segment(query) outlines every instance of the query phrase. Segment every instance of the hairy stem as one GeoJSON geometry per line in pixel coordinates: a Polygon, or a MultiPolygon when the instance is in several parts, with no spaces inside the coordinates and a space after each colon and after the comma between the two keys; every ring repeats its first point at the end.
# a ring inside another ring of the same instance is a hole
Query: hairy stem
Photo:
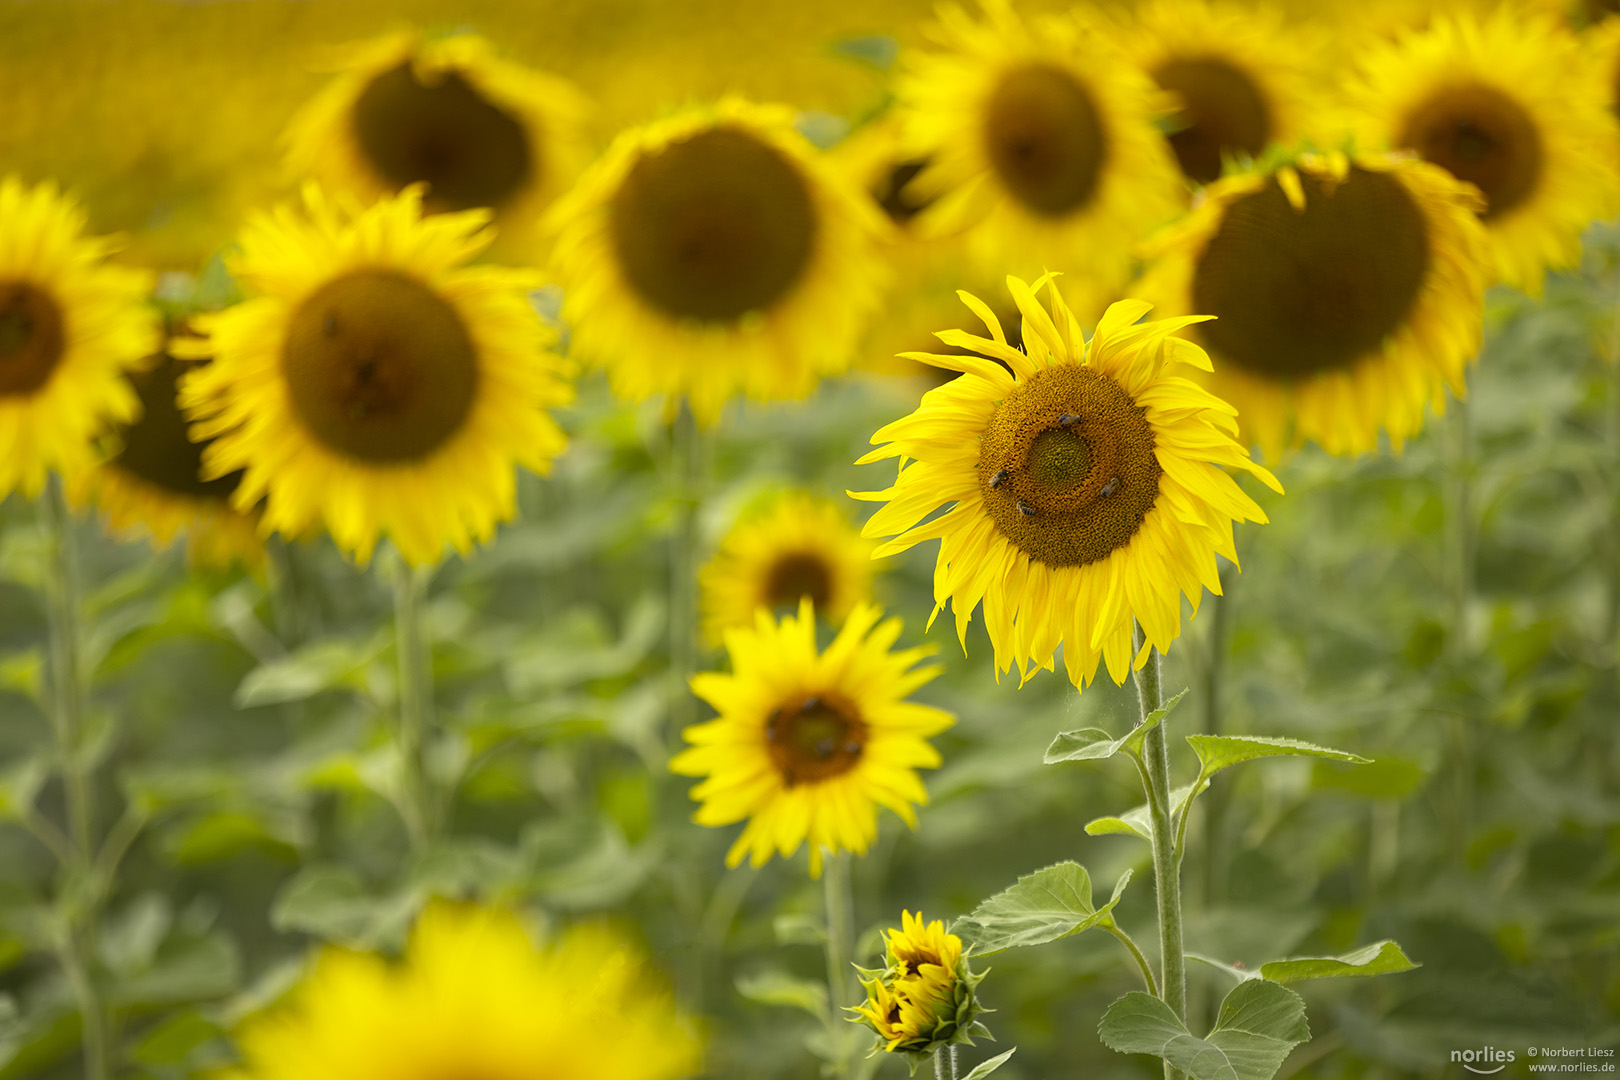
{"type": "Polygon", "coordinates": [[[698,532],[704,462],[700,434],[689,404],[683,397],[672,425],[670,483],[677,511],[670,551],[669,608],[670,660],[673,677],[670,739],[678,743],[680,732],[696,721],[696,702],[688,687],[696,666],[696,621],[698,532]]]}
{"type": "Polygon", "coordinates": [[[425,595],[433,574],[432,567],[411,567],[400,560],[394,568],[394,597],[399,710],[398,722],[394,733],[403,771],[402,813],[414,849],[432,842],[437,836],[440,816],[425,756],[427,738],[432,729],[434,696],[431,651],[424,614],[425,595]]]}
{"type": "Polygon", "coordinates": [[[848,854],[830,853],[823,862],[823,875],[827,928],[826,948],[830,1034],[836,1055],[834,1063],[835,1076],[850,1077],[850,1040],[847,1035],[843,1009],[854,1002],[852,961],[853,945],[853,895],[848,854]]]}
{"type": "MultiPolygon", "coordinates": [[[[1186,985],[1179,869],[1169,802],[1171,787],[1165,724],[1161,722],[1148,732],[1143,742],[1143,778],[1149,807],[1161,953],[1160,996],[1180,1020],[1186,1020],[1186,985]]],[[[1152,649],[1144,666],[1135,673],[1142,721],[1163,705],[1161,656],[1152,649]]],[[[1139,626],[1133,634],[1134,652],[1140,652],[1146,641],[1139,626]]],[[[1165,1080],[1179,1080],[1182,1074],[1165,1062],[1165,1080]]]]}
{"type": "Polygon", "coordinates": [[[1131,937],[1116,925],[1110,924],[1104,928],[1123,944],[1133,957],[1143,977],[1148,993],[1155,997],[1159,996],[1158,986],[1150,964],[1140,949],[1131,937]]]}

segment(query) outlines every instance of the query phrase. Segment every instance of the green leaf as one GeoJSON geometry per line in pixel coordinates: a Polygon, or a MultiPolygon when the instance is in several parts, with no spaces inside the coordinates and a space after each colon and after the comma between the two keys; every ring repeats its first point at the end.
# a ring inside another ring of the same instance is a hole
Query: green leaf
{"type": "Polygon", "coordinates": [[[1271,1080],[1295,1045],[1310,1039],[1303,1000],[1287,988],[1261,979],[1241,983],[1224,998],[1216,1025],[1204,1039],[1193,1035],[1162,1000],[1139,991],[1126,994],[1111,1005],[1098,1027],[1103,1043],[1120,1053],[1145,1053],[1160,1057],[1197,1080],[1271,1080]]]}
{"type": "Polygon", "coordinates": [[[1016,1046],[1007,1051],[978,1065],[963,1078],[963,1080],[981,1080],[989,1076],[1010,1059],[1016,1050],[1016,1046]]]}
{"type": "Polygon", "coordinates": [[[767,971],[737,977],[736,987],[740,995],[746,999],[763,1004],[799,1008],[821,1019],[826,1020],[828,1006],[826,985],[819,981],[795,977],[779,971],[767,971]]]}
{"type": "Polygon", "coordinates": [[[1298,756],[1326,759],[1358,764],[1367,764],[1370,760],[1354,754],[1286,738],[1246,736],[1189,735],[1186,740],[1191,744],[1201,763],[1201,776],[1207,777],[1229,766],[1265,757],[1284,756],[1298,756]]]}
{"type": "MultiPolygon", "coordinates": [[[[1149,808],[1145,803],[1117,816],[1106,816],[1094,819],[1086,824],[1085,830],[1088,835],[1096,836],[1112,834],[1133,835],[1151,843],[1151,824],[1149,808]]],[[[1171,794],[1172,818],[1193,791],[1193,784],[1174,789],[1171,794]]]]}
{"type": "Polygon", "coordinates": [[[1404,972],[1422,966],[1412,963],[1395,941],[1387,939],[1336,957],[1299,957],[1267,962],[1261,965],[1258,976],[1276,983],[1285,984],[1320,978],[1368,976],[1404,972]]]}
{"type": "Polygon", "coordinates": [[[1046,751],[1044,759],[1046,764],[1083,760],[1102,760],[1123,752],[1133,757],[1140,757],[1142,742],[1150,731],[1159,725],[1178,704],[1187,693],[1185,689],[1148,715],[1146,719],[1124,736],[1114,739],[1109,737],[1107,732],[1096,728],[1085,728],[1059,734],[1046,751]]]}
{"type": "Polygon", "coordinates": [[[773,921],[773,929],[776,941],[781,945],[805,945],[819,947],[823,946],[827,939],[826,930],[820,921],[811,916],[800,913],[776,915],[773,921]]]}
{"type": "Polygon", "coordinates": [[[0,820],[16,820],[24,817],[32,811],[37,795],[49,776],[49,767],[43,756],[35,755],[24,758],[0,774],[0,820]]]}
{"type": "Polygon", "coordinates": [[[1064,938],[1108,921],[1130,875],[1121,880],[1109,902],[1100,909],[1092,907],[1090,874],[1080,864],[1068,861],[1020,877],[1014,886],[980,903],[971,915],[957,921],[952,931],[974,945],[977,955],[987,955],[1010,948],[1038,945],[1064,938]]]}
{"type": "Polygon", "coordinates": [[[301,649],[289,656],[266,663],[248,673],[236,691],[234,704],[239,708],[288,703],[305,700],[323,692],[347,686],[359,688],[364,667],[382,651],[379,642],[366,645],[344,641],[323,641],[301,649]]]}

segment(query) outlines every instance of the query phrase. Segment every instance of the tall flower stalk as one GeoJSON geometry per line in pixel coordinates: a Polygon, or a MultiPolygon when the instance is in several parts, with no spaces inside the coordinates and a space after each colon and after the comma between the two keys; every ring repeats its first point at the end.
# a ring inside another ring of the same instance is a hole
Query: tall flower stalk
{"type": "Polygon", "coordinates": [[[426,594],[434,572],[434,567],[411,567],[400,558],[392,568],[398,672],[398,718],[393,733],[400,760],[400,809],[414,848],[419,850],[435,841],[440,830],[442,813],[427,760],[427,746],[434,724],[434,698],[431,647],[425,615],[426,594]]]}
{"type": "MultiPolygon", "coordinates": [[[[1181,847],[1173,825],[1169,760],[1164,724],[1153,725],[1143,739],[1140,771],[1148,803],[1161,955],[1159,995],[1183,1023],[1187,1018],[1187,995],[1180,879],[1181,847]]],[[[1142,724],[1164,706],[1161,654],[1155,649],[1150,651],[1146,663],[1135,672],[1142,724]]],[[[1147,642],[1139,625],[1132,638],[1135,651],[1140,652],[1147,642]]],[[[1178,1080],[1183,1074],[1166,1061],[1164,1067],[1166,1080],[1178,1080]]]]}

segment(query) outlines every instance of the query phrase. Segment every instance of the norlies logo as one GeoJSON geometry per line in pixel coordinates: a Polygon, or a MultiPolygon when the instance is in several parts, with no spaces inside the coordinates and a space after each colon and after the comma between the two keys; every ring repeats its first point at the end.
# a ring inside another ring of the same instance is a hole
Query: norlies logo
{"type": "Polygon", "coordinates": [[[1502,1072],[1506,1065],[1516,1059],[1516,1053],[1511,1050],[1501,1050],[1488,1045],[1479,1049],[1457,1050],[1451,1051],[1450,1060],[1461,1064],[1471,1072],[1482,1075],[1491,1075],[1502,1072]],[[1495,1066],[1493,1067],[1475,1067],[1480,1066],[1495,1066]]]}

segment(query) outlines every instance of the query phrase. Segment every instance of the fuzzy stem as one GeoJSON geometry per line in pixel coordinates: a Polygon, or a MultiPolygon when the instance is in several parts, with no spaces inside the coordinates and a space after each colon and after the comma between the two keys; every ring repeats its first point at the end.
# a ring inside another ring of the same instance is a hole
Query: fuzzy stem
{"type": "Polygon", "coordinates": [[[413,848],[418,850],[437,838],[439,819],[436,797],[425,759],[425,745],[434,721],[431,647],[424,618],[424,605],[433,567],[410,567],[401,558],[394,568],[393,582],[398,673],[399,721],[394,733],[403,768],[404,804],[401,809],[413,848]]]}
{"type": "Polygon", "coordinates": [[[850,1040],[846,1037],[843,1008],[852,1003],[853,895],[848,854],[829,853],[822,863],[827,926],[826,951],[829,1000],[829,1022],[836,1056],[834,1066],[836,1077],[850,1076],[850,1040]]]}
{"type": "MultiPolygon", "coordinates": [[[[1180,1020],[1186,1021],[1186,984],[1178,853],[1175,848],[1169,801],[1171,788],[1165,725],[1161,722],[1148,732],[1142,744],[1143,780],[1149,806],[1161,953],[1161,997],[1180,1020]]],[[[1142,721],[1163,704],[1161,657],[1155,648],[1135,677],[1142,721]]],[[[1133,632],[1133,652],[1140,652],[1146,641],[1139,625],[1133,632]]],[[[1180,1080],[1182,1074],[1165,1062],[1165,1080],[1180,1080]]]]}
{"type": "Polygon", "coordinates": [[[1111,924],[1103,927],[1126,947],[1136,962],[1142,975],[1149,994],[1155,997],[1159,996],[1159,990],[1150,964],[1140,949],[1131,937],[1116,925],[1111,924]]]}
{"type": "Polygon", "coordinates": [[[670,484],[676,507],[676,518],[671,541],[669,591],[670,664],[673,677],[670,739],[677,743],[681,732],[696,721],[696,702],[688,687],[696,666],[696,567],[703,466],[700,433],[689,403],[683,398],[672,423],[670,484]]]}
{"type": "MultiPolygon", "coordinates": [[[[1454,668],[1462,666],[1468,654],[1469,618],[1473,588],[1476,541],[1472,501],[1473,462],[1470,406],[1466,396],[1452,399],[1447,432],[1446,482],[1448,514],[1445,534],[1450,616],[1445,640],[1447,657],[1454,668]]],[[[1448,848],[1459,856],[1466,846],[1472,816],[1474,753],[1470,717],[1454,714],[1446,717],[1446,732],[1450,745],[1451,803],[1448,848]]]]}

